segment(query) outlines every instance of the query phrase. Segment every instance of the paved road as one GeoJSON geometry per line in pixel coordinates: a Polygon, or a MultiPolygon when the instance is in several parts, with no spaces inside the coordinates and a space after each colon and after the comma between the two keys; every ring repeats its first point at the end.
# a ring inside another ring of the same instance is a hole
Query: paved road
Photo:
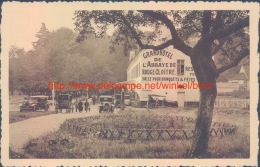
{"type": "MultiPolygon", "coordinates": [[[[62,123],[66,120],[66,119],[83,117],[100,114],[98,112],[98,105],[96,104],[95,106],[91,105],[91,112],[85,113],[87,112],[78,113],[80,112],[69,113],[65,113],[65,110],[63,110],[63,113],[49,115],[37,117],[18,122],[17,122],[10,124],[10,128],[9,129],[10,135],[9,139],[10,143],[10,147],[13,151],[18,152],[22,152],[24,144],[30,140],[30,139],[43,136],[48,133],[53,131],[57,131],[62,123]]],[[[116,114],[117,110],[115,110],[116,114]]]]}

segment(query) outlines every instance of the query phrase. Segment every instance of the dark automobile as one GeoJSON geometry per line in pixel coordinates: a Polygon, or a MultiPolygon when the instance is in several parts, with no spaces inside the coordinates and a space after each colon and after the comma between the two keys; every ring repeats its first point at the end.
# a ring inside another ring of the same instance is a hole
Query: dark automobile
{"type": "Polygon", "coordinates": [[[48,111],[49,107],[48,100],[47,101],[48,97],[49,96],[31,96],[25,101],[24,101],[20,107],[20,112],[28,110],[32,110],[34,113],[36,110],[45,109],[43,110],[48,111]]]}
{"type": "Polygon", "coordinates": [[[120,108],[121,106],[121,96],[122,98],[121,94],[115,94],[115,106],[116,108],[120,108]]]}
{"type": "Polygon", "coordinates": [[[72,99],[72,95],[68,94],[61,94],[57,96],[56,99],[55,110],[57,114],[59,109],[60,111],[61,113],[62,111],[62,109],[66,109],[66,112],[71,112],[73,109],[72,99]]]}
{"type": "Polygon", "coordinates": [[[166,103],[163,105],[167,106],[172,107],[178,107],[178,102],[176,101],[167,101],[163,102],[166,103]]]}
{"type": "Polygon", "coordinates": [[[130,106],[131,104],[130,94],[125,94],[124,99],[124,105],[126,106],[130,106]]]}
{"type": "Polygon", "coordinates": [[[112,96],[104,95],[103,95],[99,97],[99,113],[101,113],[103,111],[107,111],[112,113],[113,111],[114,113],[114,100],[112,96]]]}

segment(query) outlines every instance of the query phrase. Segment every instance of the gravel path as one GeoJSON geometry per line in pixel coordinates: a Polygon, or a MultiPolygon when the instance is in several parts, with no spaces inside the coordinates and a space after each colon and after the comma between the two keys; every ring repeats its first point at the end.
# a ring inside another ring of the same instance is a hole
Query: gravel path
{"type": "Polygon", "coordinates": [[[10,126],[9,131],[10,135],[9,137],[10,141],[9,145],[12,150],[19,153],[19,152],[23,152],[24,143],[25,145],[30,139],[43,136],[48,133],[52,132],[53,131],[57,131],[62,123],[67,119],[85,117],[99,114],[98,111],[98,105],[92,106],[91,104],[91,112],[85,113],[87,112],[78,113],[80,112],[68,113],[62,113],[43,116],[33,118],[18,122],[13,123],[8,126],[10,126]]]}

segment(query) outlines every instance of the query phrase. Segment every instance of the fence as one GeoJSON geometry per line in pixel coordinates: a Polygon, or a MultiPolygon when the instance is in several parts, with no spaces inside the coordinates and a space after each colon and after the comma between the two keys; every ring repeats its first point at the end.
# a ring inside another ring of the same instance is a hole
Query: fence
{"type": "Polygon", "coordinates": [[[249,109],[250,104],[250,100],[248,99],[231,98],[217,98],[215,101],[214,107],[217,108],[238,108],[249,109]]]}
{"type": "MultiPolygon", "coordinates": [[[[195,132],[194,130],[186,129],[145,129],[123,128],[108,128],[82,127],[75,124],[66,124],[65,127],[68,130],[73,133],[86,136],[87,138],[92,137],[100,139],[115,140],[126,140],[132,142],[138,140],[142,140],[146,141],[153,140],[189,140],[193,138],[194,138],[195,132]]],[[[217,127],[211,128],[210,135],[212,137],[222,137],[228,135],[234,135],[236,131],[236,127],[234,125],[230,125],[226,123],[223,123],[213,122],[213,126],[219,126],[217,127]]]]}

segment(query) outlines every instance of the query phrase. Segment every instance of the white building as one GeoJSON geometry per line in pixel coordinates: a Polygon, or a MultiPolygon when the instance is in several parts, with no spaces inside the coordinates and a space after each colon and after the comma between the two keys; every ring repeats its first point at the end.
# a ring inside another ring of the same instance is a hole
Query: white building
{"type": "Polygon", "coordinates": [[[246,90],[249,91],[250,86],[249,88],[250,83],[249,85],[250,81],[249,83],[250,78],[249,75],[250,77],[249,72],[249,66],[243,65],[242,65],[240,69],[239,73],[227,81],[230,83],[234,83],[238,84],[240,89],[246,90]]]}
{"type": "Polygon", "coordinates": [[[154,95],[160,100],[164,99],[169,102],[178,102],[178,107],[191,106],[197,106],[199,101],[199,90],[196,86],[197,82],[191,63],[190,58],[179,51],[171,47],[161,50],[156,51],[154,50],[142,50],[138,53],[132,52],[130,53],[130,57],[129,64],[127,70],[127,83],[139,83],[142,85],[142,89],[135,89],[132,93],[134,100],[133,100],[136,106],[145,106],[148,99],[148,95],[154,95]]]}

